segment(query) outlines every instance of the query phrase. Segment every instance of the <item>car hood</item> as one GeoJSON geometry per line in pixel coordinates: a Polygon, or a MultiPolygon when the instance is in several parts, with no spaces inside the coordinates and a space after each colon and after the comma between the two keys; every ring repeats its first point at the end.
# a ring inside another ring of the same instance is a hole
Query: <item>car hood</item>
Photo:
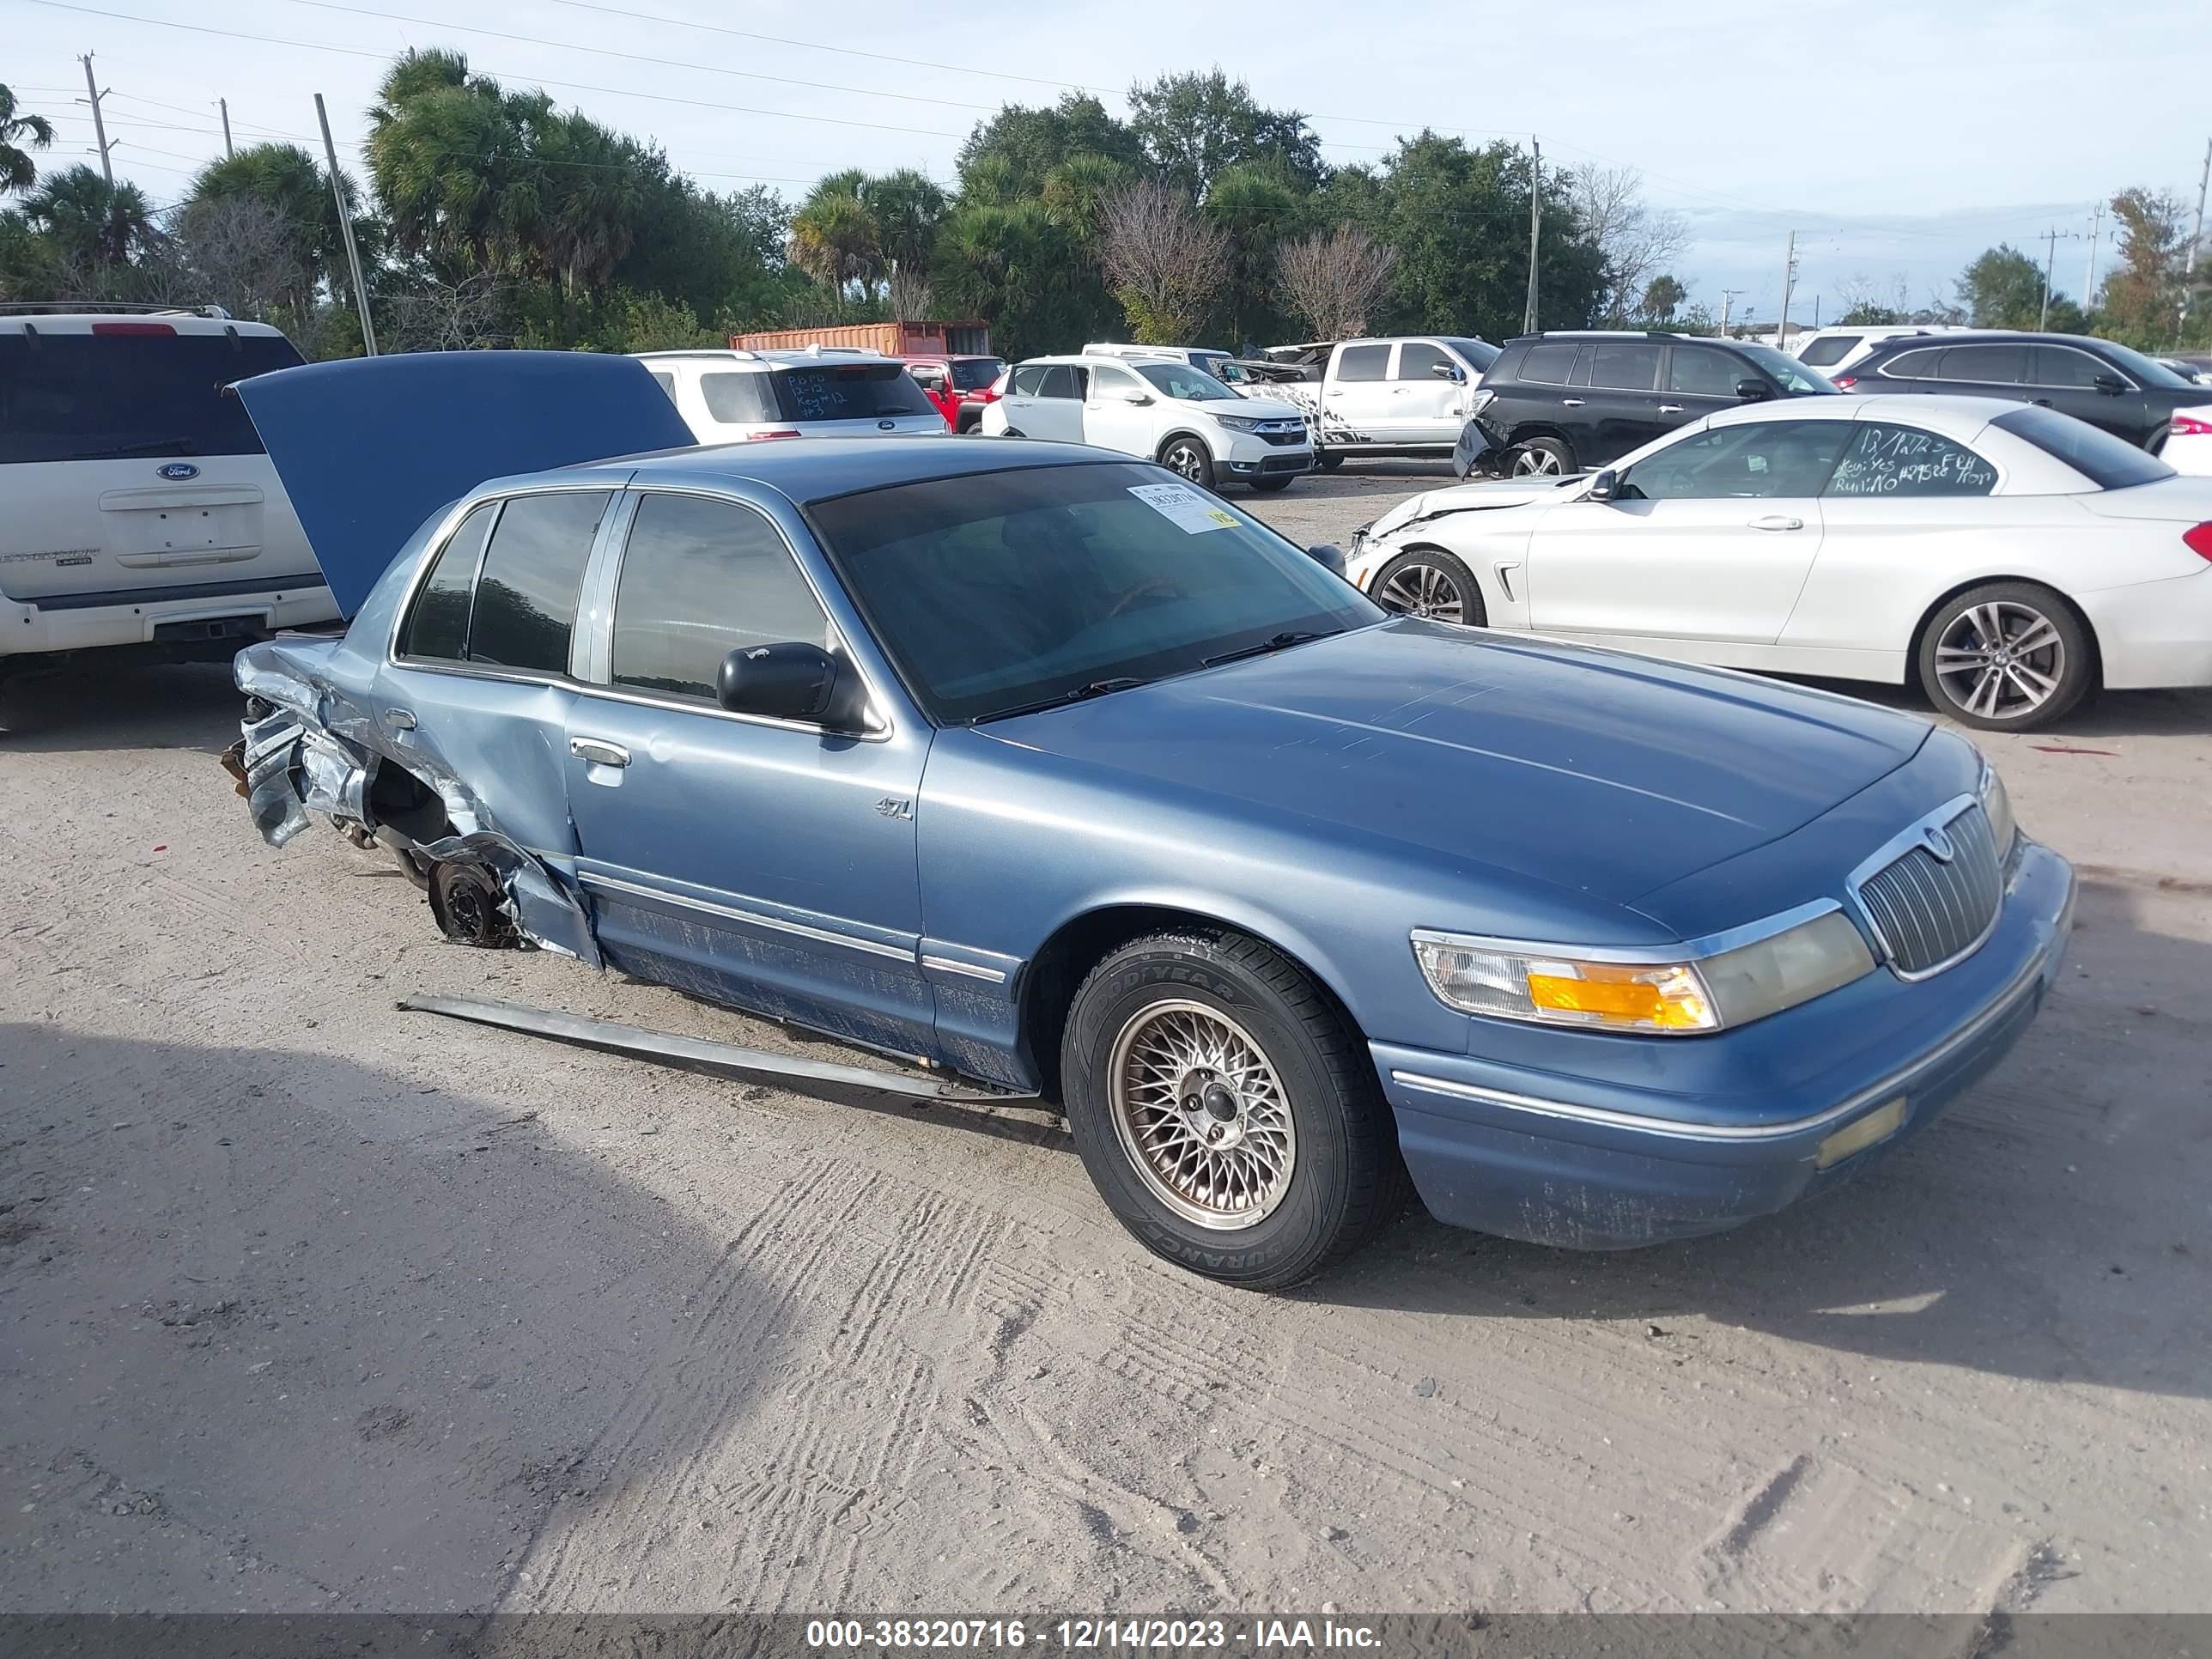
{"type": "Polygon", "coordinates": [[[1237,404],[1230,404],[1219,399],[1179,399],[1209,414],[1218,405],[1220,412],[1233,414],[1238,417],[1261,420],[1305,420],[1306,411],[1281,399],[1279,395],[1271,392],[1265,396],[1243,394],[1237,404]]]}
{"type": "Polygon", "coordinates": [[[428,515],[489,479],[694,443],[690,429],[641,363],[623,356],[570,352],[418,352],[311,364],[252,377],[235,385],[306,533],[311,550],[344,617],[354,616],[382,574],[428,515]]]}
{"type": "Polygon", "coordinates": [[[1411,524],[1455,513],[1504,509],[1570,497],[1574,477],[1563,480],[1558,477],[1503,479],[1470,483],[1420,493],[1403,501],[1367,527],[1370,538],[1380,538],[1411,524]]]}
{"type": "Polygon", "coordinates": [[[1931,728],[1924,721],[1842,697],[1587,647],[1515,639],[1401,617],[1287,651],[979,727],[992,737],[1074,763],[1106,768],[1195,796],[1228,798],[1307,820],[1322,842],[1341,844],[1347,831],[1463,865],[1503,869],[1620,904],[1796,830],[1911,759],[1931,728]]]}

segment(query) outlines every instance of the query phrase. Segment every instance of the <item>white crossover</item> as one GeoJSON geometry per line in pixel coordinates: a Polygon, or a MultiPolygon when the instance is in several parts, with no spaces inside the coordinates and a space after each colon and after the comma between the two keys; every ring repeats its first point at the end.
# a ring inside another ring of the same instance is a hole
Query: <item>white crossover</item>
{"type": "Polygon", "coordinates": [[[1299,408],[1261,396],[1243,398],[1202,369],[1175,358],[1126,356],[1116,354],[1036,358],[1016,366],[1002,381],[1002,397],[985,409],[979,428],[986,436],[1012,435],[1088,444],[1159,462],[1205,489],[1237,481],[1262,491],[1279,490],[1316,465],[1308,417],[1299,408]]]}
{"type": "Polygon", "coordinates": [[[1963,397],[1895,395],[1794,400],[1734,408],[1668,435],[1596,474],[1472,484],[1413,496],[1355,536],[1347,574],[1388,608],[1466,624],[1541,632],[1686,661],[1765,672],[1902,684],[1916,678],[1941,712],[1983,729],[2021,730],[2058,719],[2094,690],[2212,685],[2212,479],[2179,476],[2160,459],[2067,416],[2035,405],[1963,397]]]}

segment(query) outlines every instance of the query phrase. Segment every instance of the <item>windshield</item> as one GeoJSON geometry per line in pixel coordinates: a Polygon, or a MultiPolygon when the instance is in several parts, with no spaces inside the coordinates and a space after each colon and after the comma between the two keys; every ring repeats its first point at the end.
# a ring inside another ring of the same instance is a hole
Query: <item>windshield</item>
{"type": "Polygon", "coordinates": [[[2121,489],[2174,477],[2175,470],[2156,457],[2100,428],[2049,408],[2030,405],[1996,416],[1990,424],[2021,439],[2057,459],[2106,489],[2121,489]]]}
{"type": "Polygon", "coordinates": [[[2114,342],[2100,340],[2096,343],[2104,356],[2145,385],[2169,389],[2194,387],[2195,383],[2155,360],[2114,342]]]}
{"type": "Polygon", "coordinates": [[[1204,370],[1181,364],[1137,365],[1137,371],[1168,398],[1187,400],[1235,399],[1237,393],[1204,370]]]}
{"type": "Polygon", "coordinates": [[[287,339],[264,335],[177,334],[167,332],[0,334],[0,464],[113,459],[254,455],[264,451],[241,401],[221,392],[226,384],[301,363],[301,356],[287,339]]]}
{"type": "Polygon", "coordinates": [[[1004,362],[995,358],[969,358],[954,360],[950,367],[954,386],[962,391],[981,390],[992,385],[1005,368],[1004,362]]]}
{"type": "Polygon", "coordinates": [[[1149,464],[1114,463],[1034,467],[889,487],[812,504],[807,513],[847,587],[923,708],[940,725],[984,720],[1111,682],[1145,681],[1195,672],[1209,659],[1269,644],[1283,636],[1333,633],[1382,619],[1383,611],[1295,546],[1243,514],[1149,464]]]}
{"type": "Polygon", "coordinates": [[[1838,394],[1838,389],[1825,376],[1802,362],[1766,345],[1754,343],[1738,343],[1736,349],[1772,378],[1787,395],[1838,394]]]}
{"type": "Polygon", "coordinates": [[[799,422],[929,415],[934,413],[920,387],[901,363],[777,368],[770,374],[782,420],[799,422]]]}
{"type": "Polygon", "coordinates": [[[1487,370],[1501,354],[1501,348],[1477,340],[1446,337],[1441,343],[1456,354],[1473,369],[1479,373],[1487,370]]]}

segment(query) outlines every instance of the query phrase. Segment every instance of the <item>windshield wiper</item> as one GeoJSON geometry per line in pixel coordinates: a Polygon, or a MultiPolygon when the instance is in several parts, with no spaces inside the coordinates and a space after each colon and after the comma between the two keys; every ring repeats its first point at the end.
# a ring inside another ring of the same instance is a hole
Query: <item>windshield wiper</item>
{"type": "Polygon", "coordinates": [[[1007,708],[996,710],[978,718],[977,723],[998,720],[1086,700],[1149,684],[1146,678],[1125,676],[1095,680],[1048,697],[1007,708]]]}
{"type": "Polygon", "coordinates": [[[107,459],[121,459],[143,455],[157,455],[166,453],[185,455],[197,453],[191,439],[179,437],[151,441],[75,454],[72,459],[85,460],[107,459]]]}
{"type": "Polygon", "coordinates": [[[1323,630],[1291,630],[1280,632],[1255,645],[1202,659],[1201,666],[1211,666],[1284,649],[1339,633],[1340,629],[1323,630]]]}

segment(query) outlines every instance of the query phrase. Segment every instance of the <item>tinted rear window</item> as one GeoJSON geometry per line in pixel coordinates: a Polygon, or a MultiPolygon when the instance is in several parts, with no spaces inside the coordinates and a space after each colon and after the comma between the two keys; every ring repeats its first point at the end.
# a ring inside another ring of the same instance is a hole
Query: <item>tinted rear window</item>
{"type": "Polygon", "coordinates": [[[1656,344],[1606,342],[1596,344],[1589,377],[1592,387],[1634,390],[1651,390],[1656,387],[1662,349],[1656,344]]]}
{"type": "Polygon", "coordinates": [[[1574,344],[1553,343],[1530,346],[1518,369],[1517,378],[1527,382],[1565,386],[1574,366],[1577,349],[1574,344]]]}
{"type": "Polygon", "coordinates": [[[955,361],[951,366],[953,382],[956,387],[963,391],[979,390],[989,387],[1004,370],[1005,364],[994,357],[955,361]]]}
{"type": "Polygon", "coordinates": [[[766,378],[773,381],[782,419],[797,422],[872,419],[931,414],[934,412],[902,365],[884,363],[815,368],[778,368],[766,378]]]}
{"type": "Polygon", "coordinates": [[[2100,428],[2053,410],[2030,404],[1997,416],[1990,424],[2051,454],[2106,489],[2124,488],[2174,477],[2174,470],[2160,459],[2100,428]]]}
{"type": "Polygon", "coordinates": [[[1827,368],[1838,362],[1860,343],[1861,336],[1834,336],[1814,340],[1806,346],[1799,355],[1801,362],[1816,368],[1827,368]]]}
{"type": "Polygon", "coordinates": [[[738,424],[772,422],[781,418],[769,394],[768,374],[733,370],[703,374],[700,381],[701,394],[711,416],[720,423],[738,424]]]}
{"type": "Polygon", "coordinates": [[[581,579],[601,515],[610,499],[608,492],[558,492],[521,496],[508,500],[494,531],[477,589],[470,630],[470,661],[565,676],[581,579]]]}
{"type": "Polygon", "coordinates": [[[41,334],[35,338],[13,332],[0,335],[0,464],[119,459],[243,455],[263,453],[263,447],[240,401],[221,393],[221,386],[260,373],[299,365],[303,359],[288,340],[265,336],[41,334]]]}

